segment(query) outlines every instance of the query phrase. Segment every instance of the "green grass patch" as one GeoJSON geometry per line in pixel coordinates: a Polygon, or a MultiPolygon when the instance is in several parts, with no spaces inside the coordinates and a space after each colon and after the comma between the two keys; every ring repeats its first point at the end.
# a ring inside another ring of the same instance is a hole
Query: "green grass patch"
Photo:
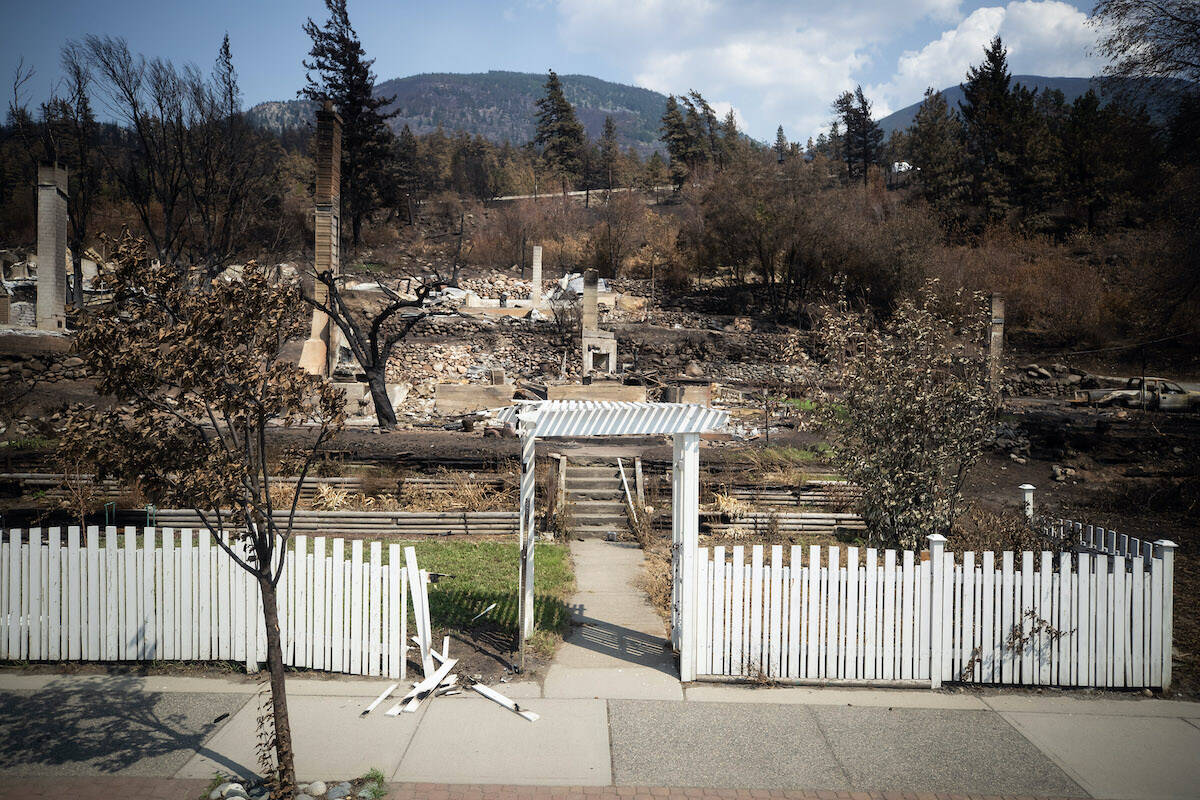
{"type": "Polygon", "coordinates": [[[801,448],[789,446],[780,446],[765,448],[757,452],[757,456],[762,462],[780,464],[805,464],[824,457],[828,455],[831,449],[828,444],[822,442],[810,447],[801,448]]]}
{"type": "MultiPolygon", "coordinates": [[[[403,542],[416,548],[417,560],[423,570],[454,576],[440,579],[429,591],[431,622],[435,626],[465,631],[478,624],[491,624],[513,633],[517,630],[519,546],[514,542],[482,541],[433,541],[403,542]],[[477,622],[471,620],[493,603],[498,605],[477,622]]],[[[575,589],[575,579],[567,545],[539,541],[535,550],[534,608],[535,634],[531,641],[534,651],[540,654],[550,653],[569,625],[568,601],[575,589]]]]}

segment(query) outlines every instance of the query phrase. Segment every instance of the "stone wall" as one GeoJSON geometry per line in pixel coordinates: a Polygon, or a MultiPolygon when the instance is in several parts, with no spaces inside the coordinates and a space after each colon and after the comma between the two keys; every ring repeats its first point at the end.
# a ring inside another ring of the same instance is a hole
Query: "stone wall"
{"type": "Polygon", "coordinates": [[[35,378],[41,383],[52,383],[62,380],[76,380],[86,378],[87,374],[83,366],[83,360],[76,356],[64,356],[52,353],[30,354],[0,353],[0,380],[30,380],[35,378]]]}

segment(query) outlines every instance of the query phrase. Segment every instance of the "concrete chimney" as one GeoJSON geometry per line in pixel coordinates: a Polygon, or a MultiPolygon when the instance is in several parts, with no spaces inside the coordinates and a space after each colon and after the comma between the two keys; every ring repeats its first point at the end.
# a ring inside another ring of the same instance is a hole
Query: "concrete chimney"
{"type": "Polygon", "coordinates": [[[581,314],[581,327],[584,332],[598,330],[598,272],[594,269],[586,269],[583,273],[583,288],[581,314]]]}
{"type": "Polygon", "coordinates": [[[38,263],[36,311],[37,327],[42,330],[61,331],[66,327],[65,305],[67,284],[66,273],[68,220],[67,215],[68,186],[66,169],[58,164],[44,163],[38,166],[37,198],[38,202],[37,231],[37,259],[38,263]]]}
{"type": "MultiPolygon", "coordinates": [[[[327,271],[335,275],[340,274],[340,162],[342,146],[342,121],[329,100],[317,113],[315,220],[315,248],[314,269],[318,275],[327,271]]],[[[309,340],[305,342],[299,365],[312,374],[330,375],[333,360],[336,356],[336,339],[326,314],[314,310],[309,340]]],[[[314,287],[314,297],[325,304],[329,301],[326,287],[319,282],[314,287]]]]}
{"type": "Polygon", "coordinates": [[[534,244],[532,254],[532,270],[531,307],[536,308],[541,305],[542,295],[542,247],[534,244]]]}
{"type": "Polygon", "coordinates": [[[989,330],[988,357],[989,383],[992,392],[998,395],[1001,390],[1003,374],[1003,353],[1004,333],[1005,299],[1003,294],[993,293],[991,297],[991,316],[989,330]]]}

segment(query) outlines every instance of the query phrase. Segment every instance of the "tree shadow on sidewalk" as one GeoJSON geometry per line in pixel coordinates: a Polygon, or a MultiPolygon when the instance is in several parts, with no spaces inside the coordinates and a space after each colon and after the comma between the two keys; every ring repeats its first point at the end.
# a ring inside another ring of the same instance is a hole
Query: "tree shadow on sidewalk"
{"type": "MultiPolygon", "coordinates": [[[[255,702],[255,695],[145,692],[143,680],[131,674],[81,678],[61,677],[36,690],[0,689],[0,774],[91,774],[129,771],[134,774],[171,775],[197,751],[223,764],[227,759],[204,748],[204,742],[248,701],[255,702]]],[[[227,763],[230,772],[247,769],[243,765],[227,763]]]]}

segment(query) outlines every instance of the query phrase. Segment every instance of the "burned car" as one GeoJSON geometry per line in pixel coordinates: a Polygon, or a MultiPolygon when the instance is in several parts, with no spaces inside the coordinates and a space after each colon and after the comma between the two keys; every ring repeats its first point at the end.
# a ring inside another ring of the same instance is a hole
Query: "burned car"
{"type": "Polygon", "coordinates": [[[1071,400],[1075,403],[1166,411],[1200,411],[1200,392],[1185,389],[1176,382],[1164,378],[1148,377],[1134,377],[1127,380],[1125,387],[1081,390],[1075,392],[1071,400]]]}

